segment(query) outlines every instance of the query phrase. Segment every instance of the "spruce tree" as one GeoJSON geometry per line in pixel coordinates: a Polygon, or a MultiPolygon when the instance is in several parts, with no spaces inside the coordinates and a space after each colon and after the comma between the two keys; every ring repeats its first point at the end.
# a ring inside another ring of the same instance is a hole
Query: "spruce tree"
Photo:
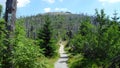
{"type": "Polygon", "coordinates": [[[45,19],[45,23],[43,27],[39,32],[38,35],[38,39],[40,48],[42,48],[44,53],[43,54],[47,57],[53,56],[55,52],[56,46],[55,48],[53,43],[52,36],[52,32],[50,26],[51,22],[48,16],[46,14],[45,19]]]}
{"type": "Polygon", "coordinates": [[[120,17],[116,16],[119,14],[115,11],[114,10],[113,17],[112,18],[113,22],[118,22],[118,21],[120,17]]]}
{"type": "Polygon", "coordinates": [[[6,33],[5,35],[6,32],[5,27],[5,23],[4,19],[0,19],[0,67],[1,67],[3,59],[2,59],[4,55],[5,57],[4,53],[6,52],[2,51],[6,49],[5,43],[4,45],[5,37],[6,33]]]}

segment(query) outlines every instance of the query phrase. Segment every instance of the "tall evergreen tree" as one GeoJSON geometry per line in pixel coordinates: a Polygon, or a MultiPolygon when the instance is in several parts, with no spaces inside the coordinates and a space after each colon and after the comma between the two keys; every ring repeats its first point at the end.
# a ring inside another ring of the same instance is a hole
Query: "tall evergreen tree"
{"type": "Polygon", "coordinates": [[[43,27],[39,32],[38,35],[38,39],[40,48],[42,48],[44,53],[43,54],[48,57],[49,56],[53,56],[55,52],[56,46],[55,48],[53,43],[52,36],[52,32],[50,26],[51,22],[47,14],[45,17],[45,23],[43,27]]]}
{"type": "Polygon", "coordinates": [[[5,32],[6,34],[5,23],[4,19],[0,19],[0,67],[1,67],[3,59],[2,59],[4,55],[5,57],[4,53],[6,52],[2,51],[6,49],[6,48],[5,44],[4,46],[5,36],[6,35],[5,32]]]}
{"type": "Polygon", "coordinates": [[[116,16],[119,14],[115,11],[114,10],[113,17],[112,18],[113,22],[118,22],[118,21],[120,17],[116,16]]]}

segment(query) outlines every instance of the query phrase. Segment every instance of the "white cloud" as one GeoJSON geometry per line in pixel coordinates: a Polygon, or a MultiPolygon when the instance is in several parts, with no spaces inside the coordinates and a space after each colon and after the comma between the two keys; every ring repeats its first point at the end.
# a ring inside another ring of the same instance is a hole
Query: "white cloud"
{"type": "MultiPolygon", "coordinates": [[[[17,2],[17,7],[19,8],[24,7],[31,2],[29,1],[31,0],[17,0],[18,4],[17,2]]],[[[5,7],[6,1],[7,0],[0,0],[0,4],[4,6],[2,7],[5,7]]]]}
{"type": "Polygon", "coordinates": [[[120,0],[99,0],[99,2],[106,3],[116,3],[120,2],[120,0]]]}
{"type": "Polygon", "coordinates": [[[48,7],[49,8],[44,8],[44,10],[43,8],[44,12],[49,12],[54,11],[52,12],[56,11],[54,12],[65,11],[70,11],[66,8],[56,8],[52,9],[48,7]]]}
{"type": "Polygon", "coordinates": [[[24,7],[31,2],[29,1],[31,0],[18,0],[18,4],[17,5],[20,9],[20,7],[24,7]]]}
{"type": "Polygon", "coordinates": [[[55,0],[42,0],[44,1],[52,4],[53,3],[55,3],[55,0]]]}
{"type": "Polygon", "coordinates": [[[46,12],[50,12],[51,10],[51,8],[44,8],[45,13],[46,12]]]}
{"type": "Polygon", "coordinates": [[[66,8],[55,8],[55,11],[68,11],[68,9],[66,8]]]}

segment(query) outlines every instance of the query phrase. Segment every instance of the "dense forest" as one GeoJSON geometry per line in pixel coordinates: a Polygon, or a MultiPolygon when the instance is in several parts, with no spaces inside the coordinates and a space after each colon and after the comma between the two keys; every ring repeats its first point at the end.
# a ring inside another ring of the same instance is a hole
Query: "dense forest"
{"type": "Polygon", "coordinates": [[[51,21],[50,27],[51,27],[53,34],[54,38],[59,40],[60,38],[65,39],[67,39],[69,35],[70,31],[72,34],[72,35],[76,34],[79,30],[80,22],[81,22],[87,19],[88,17],[92,19],[90,20],[93,21],[94,17],[85,15],[83,14],[73,14],[69,12],[70,13],[66,12],[55,12],[51,13],[53,12],[50,13],[40,14],[33,16],[26,17],[22,17],[17,20],[19,20],[23,19],[24,21],[25,26],[27,34],[27,37],[31,38],[36,39],[38,31],[40,30],[38,29],[42,29],[42,26],[43,28],[45,22],[45,18],[43,18],[47,15],[51,21]]]}
{"type": "Polygon", "coordinates": [[[34,39],[38,36],[37,31],[42,28],[45,22],[44,16],[46,16],[47,15],[51,21],[51,25],[50,26],[52,27],[53,39],[58,40],[62,39],[63,41],[67,41],[66,49],[69,54],[70,54],[69,57],[70,57],[68,63],[70,68],[100,68],[98,67],[105,68],[117,68],[119,67],[120,57],[119,58],[120,51],[119,53],[120,47],[120,31],[119,16],[118,18],[116,10],[113,14],[114,17],[110,17],[106,15],[103,9],[102,9],[99,13],[97,9],[95,10],[95,14],[94,16],[90,16],[82,14],[74,14],[66,12],[51,13],[41,14],[34,16],[26,17],[22,18],[25,22],[24,21],[25,25],[27,34],[27,37],[31,37],[34,39]]]}
{"type": "Polygon", "coordinates": [[[59,57],[59,43],[63,42],[64,41],[66,42],[65,49],[68,54],[68,58],[69,58],[67,62],[69,68],[120,68],[120,27],[119,16],[117,16],[117,12],[116,11],[113,13],[113,17],[110,17],[106,15],[103,9],[102,8],[99,12],[96,8],[95,13],[96,14],[92,16],[85,14],[73,14],[70,12],[52,12],[30,16],[22,17],[17,18],[16,22],[15,23],[15,28],[14,37],[13,37],[9,39],[8,40],[7,35],[9,35],[9,31],[6,28],[6,22],[4,19],[3,10],[1,4],[0,7],[0,68],[53,68],[56,61],[59,57]],[[9,43],[13,43],[13,48],[11,52],[9,52],[9,43]],[[12,67],[8,67],[11,66],[12,64],[12,67]]]}

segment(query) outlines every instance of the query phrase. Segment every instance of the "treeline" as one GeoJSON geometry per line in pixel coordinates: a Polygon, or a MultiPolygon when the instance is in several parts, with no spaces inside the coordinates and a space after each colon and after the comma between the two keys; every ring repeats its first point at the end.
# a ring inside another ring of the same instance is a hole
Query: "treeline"
{"type": "Polygon", "coordinates": [[[88,19],[80,23],[80,27],[78,33],[71,39],[70,40],[67,46],[66,46],[68,51],[70,54],[70,58],[68,62],[69,63],[69,67],[72,68],[119,68],[120,66],[120,27],[119,16],[118,18],[116,11],[113,15],[112,20],[111,20],[108,15],[107,17],[106,15],[103,9],[102,9],[99,13],[97,9],[95,15],[94,23],[96,23],[97,24],[93,24],[90,19],[91,18],[86,18],[88,19]]]}
{"type": "Polygon", "coordinates": [[[32,37],[30,38],[36,39],[37,35],[37,32],[40,31],[38,30],[42,28],[45,22],[44,16],[45,16],[47,15],[51,21],[50,27],[52,28],[53,35],[54,39],[59,40],[60,38],[64,39],[68,39],[69,33],[72,32],[72,36],[73,35],[78,32],[80,24],[80,22],[84,21],[86,18],[86,17],[90,17],[92,22],[94,17],[92,16],[90,16],[82,14],[74,14],[62,12],[54,13],[56,12],[50,12],[52,13],[39,14],[34,16],[24,17],[19,18],[19,19],[23,19],[24,20],[24,24],[26,28],[27,36],[28,37],[32,37]]]}
{"type": "MultiPolygon", "coordinates": [[[[38,15],[27,17],[22,17],[21,20],[22,18],[25,22],[24,23],[26,29],[27,35],[25,36],[30,37],[33,39],[37,39],[37,37],[38,35],[42,36],[42,34],[38,34],[39,28],[40,29],[42,29],[44,24],[45,24],[45,18],[43,18],[47,15],[49,19],[48,21],[51,20],[51,22],[50,26],[52,30],[51,30],[53,34],[52,35],[52,39],[57,40],[61,39],[63,40],[67,40],[68,42],[66,48],[70,54],[70,58],[68,62],[70,68],[100,68],[98,67],[105,68],[115,68],[120,67],[120,56],[119,58],[120,52],[120,30],[119,17],[117,16],[117,12],[114,12],[113,17],[111,18],[105,14],[104,10],[101,10],[99,13],[97,9],[96,12],[94,16],[90,16],[82,14],[74,14],[61,12],[55,13],[40,14],[38,15]]],[[[42,47],[44,47],[43,45],[42,47]]]]}
{"type": "Polygon", "coordinates": [[[15,26],[15,33],[12,34],[14,34],[11,39],[8,39],[7,36],[9,34],[6,28],[6,23],[2,16],[3,15],[2,12],[2,7],[0,4],[0,68],[50,68],[54,67],[54,62],[56,62],[50,59],[56,58],[57,55],[58,57],[58,43],[57,45],[58,40],[54,40],[53,37],[52,28],[50,27],[51,21],[51,19],[50,21],[48,15],[46,15],[42,18],[44,18],[44,23],[42,27],[36,32],[37,34],[36,38],[34,40],[31,35],[30,37],[27,36],[28,32],[26,30],[25,23],[24,19],[20,19],[16,21],[15,26]],[[10,45],[9,47],[8,44],[9,42],[13,44],[14,44],[12,48],[12,53],[9,52],[10,45]]]}
{"type": "Polygon", "coordinates": [[[7,36],[6,23],[3,18],[2,15],[2,6],[0,6],[0,68],[9,68],[8,61],[12,61],[11,62],[15,68],[51,68],[52,64],[54,64],[54,61],[48,61],[52,58],[54,58],[59,55],[58,54],[58,49],[59,47],[57,43],[60,39],[68,41],[68,43],[66,47],[66,49],[70,54],[68,63],[70,68],[115,68],[120,67],[120,40],[120,28],[119,17],[117,17],[117,13],[115,11],[114,16],[113,18],[112,16],[112,21],[104,12],[104,10],[101,10],[100,13],[96,10],[95,16],[90,16],[82,14],[74,14],[66,12],[64,12],[40,14],[34,16],[24,17],[17,19],[16,24],[15,34],[13,39],[7,39],[6,36],[7,36]],[[10,42],[14,44],[12,53],[12,57],[10,57],[11,55],[9,52],[7,43],[5,42],[10,42]]]}

